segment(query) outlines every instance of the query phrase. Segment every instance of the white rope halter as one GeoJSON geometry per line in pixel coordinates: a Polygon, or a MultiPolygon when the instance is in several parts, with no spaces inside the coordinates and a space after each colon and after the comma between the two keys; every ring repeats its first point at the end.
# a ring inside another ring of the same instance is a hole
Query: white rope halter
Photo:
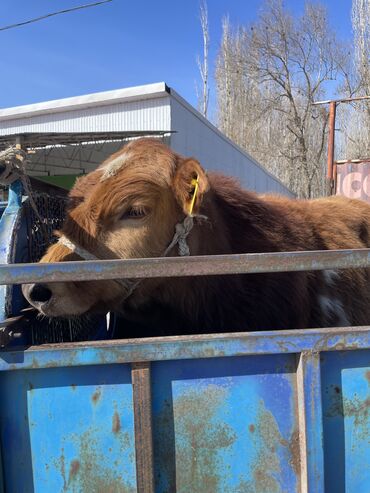
{"type": "Polygon", "coordinates": [[[60,236],[58,243],[60,243],[79,256],[85,260],[99,260],[99,258],[89,252],[85,249],[81,247],[70,241],[67,237],[63,235],[64,236],[60,236]]]}
{"type": "MultiPolygon", "coordinates": [[[[175,227],[175,233],[170,243],[161,256],[163,257],[167,256],[170,251],[178,244],[178,251],[180,256],[190,256],[190,250],[186,240],[194,225],[194,218],[207,219],[206,216],[196,215],[187,215],[182,223],[177,223],[175,227]]],[[[97,257],[82,247],[69,240],[66,236],[62,235],[59,239],[58,242],[85,260],[102,260],[98,257],[97,257]]],[[[114,280],[124,287],[128,291],[124,299],[127,299],[141,282],[141,280],[131,281],[133,280],[114,280]]]]}
{"type": "MultiPolygon", "coordinates": [[[[194,225],[194,216],[186,216],[182,223],[177,223],[175,227],[175,233],[170,243],[162,255],[164,258],[168,254],[177,243],[178,245],[179,256],[190,256],[190,250],[186,240],[194,225]]],[[[58,242],[85,260],[102,260],[102,259],[94,255],[87,250],[68,239],[65,235],[59,237],[58,242]]],[[[201,218],[205,218],[205,216],[198,216],[201,218]]]]}
{"type": "Polygon", "coordinates": [[[194,217],[190,215],[185,217],[182,223],[177,223],[175,227],[175,233],[172,240],[162,255],[164,258],[168,254],[175,245],[178,244],[178,251],[180,256],[190,256],[190,250],[186,240],[188,236],[194,225],[194,217]]]}
{"type": "MultiPolygon", "coordinates": [[[[89,252],[85,249],[78,245],[70,241],[67,237],[63,235],[59,238],[58,243],[60,243],[79,256],[85,260],[100,260],[99,258],[89,252]]],[[[129,280],[123,280],[117,279],[113,281],[125,288],[126,292],[125,299],[130,296],[136,287],[140,282],[140,280],[133,281],[129,280]]]]}

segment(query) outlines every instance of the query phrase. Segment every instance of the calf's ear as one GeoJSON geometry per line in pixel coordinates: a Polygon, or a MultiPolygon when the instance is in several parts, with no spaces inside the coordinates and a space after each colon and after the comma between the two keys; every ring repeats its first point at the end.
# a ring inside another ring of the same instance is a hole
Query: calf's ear
{"type": "Polygon", "coordinates": [[[192,158],[187,159],[182,159],[178,165],[173,180],[173,186],[176,198],[180,206],[187,215],[196,214],[198,213],[205,193],[209,190],[209,183],[205,172],[198,161],[192,158]]]}

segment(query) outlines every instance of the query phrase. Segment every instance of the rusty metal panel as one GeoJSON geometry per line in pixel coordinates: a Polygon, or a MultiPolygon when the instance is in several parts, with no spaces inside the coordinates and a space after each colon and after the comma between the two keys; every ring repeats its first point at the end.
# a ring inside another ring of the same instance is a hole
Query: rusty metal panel
{"type": "Polygon", "coordinates": [[[242,492],[261,493],[300,493],[300,460],[297,406],[296,359],[294,355],[274,355],[269,356],[188,361],[155,363],[152,367],[154,438],[156,485],[156,493],[238,493],[242,492]]]}
{"type": "Polygon", "coordinates": [[[325,477],[326,491],[341,493],[347,492],[368,493],[370,482],[370,469],[369,465],[370,451],[370,350],[352,353],[343,351],[332,353],[323,353],[321,357],[322,361],[322,385],[324,429],[325,477]]]}
{"type": "Polygon", "coordinates": [[[144,458],[146,451],[139,441],[147,431],[148,423],[152,423],[154,439],[154,472],[156,493],[226,492],[231,493],[341,493],[347,491],[368,493],[369,471],[370,327],[359,327],[161,338],[52,345],[1,353],[0,389],[2,401],[0,408],[0,439],[4,470],[5,491],[14,492],[138,492],[137,478],[145,478],[147,464],[137,460],[135,450],[144,458]],[[134,365],[134,371],[144,371],[133,390],[129,362],[151,361],[152,393],[149,388],[149,365],[134,365]],[[138,414],[134,433],[134,408],[138,414]]]}
{"type": "Polygon", "coordinates": [[[0,412],[1,434],[1,448],[3,452],[5,491],[11,493],[79,492],[136,493],[135,453],[132,391],[130,365],[106,365],[100,367],[68,368],[1,373],[0,382],[1,401],[0,412]]]}
{"type": "Polygon", "coordinates": [[[361,199],[370,202],[370,162],[349,162],[342,164],[338,164],[336,167],[337,171],[336,182],[336,194],[352,198],[361,199]]]}

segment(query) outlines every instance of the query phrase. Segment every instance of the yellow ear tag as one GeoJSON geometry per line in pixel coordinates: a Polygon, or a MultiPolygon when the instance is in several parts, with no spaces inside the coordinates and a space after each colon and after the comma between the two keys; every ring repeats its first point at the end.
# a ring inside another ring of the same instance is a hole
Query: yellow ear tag
{"type": "Polygon", "coordinates": [[[196,179],[192,179],[191,184],[194,188],[193,194],[192,197],[189,208],[189,213],[190,217],[192,215],[195,202],[198,191],[199,185],[199,176],[197,175],[196,179]]]}

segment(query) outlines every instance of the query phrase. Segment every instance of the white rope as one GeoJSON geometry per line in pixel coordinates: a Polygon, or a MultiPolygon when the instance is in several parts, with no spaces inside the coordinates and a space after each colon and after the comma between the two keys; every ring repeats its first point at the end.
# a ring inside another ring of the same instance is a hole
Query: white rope
{"type": "Polygon", "coordinates": [[[178,245],[179,256],[190,256],[190,250],[188,245],[186,239],[188,235],[193,228],[194,222],[193,216],[186,216],[182,223],[177,223],[175,227],[175,232],[174,236],[172,240],[164,252],[162,256],[165,257],[171,250],[177,243],[178,245]]]}
{"type": "Polygon", "coordinates": [[[208,220],[207,216],[195,214],[193,215],[187,215],[182,223],[177,223],[175,227],[175,233],[173,238],[171,242],[161,256],[166,257],[167,255],[176,244],[178,244],[178,251],[180,256],[190,256],[190,250],[186,240],[194,225],[194,219],[203,220],[208,220]]]}
{"type": "MultiPolygon", "coordinates": [[[[92,254],[88,251],[80,246],[70,241],[66,236],[62,235],[59,238],[58,242],[66,247],[70,250],[75,253],[83,259],[86,260],[100,260],[99,258],[92,254]]],[[[135,288],[139,284],[140,280],[130,281],[132,280],[123,280],[117,279],[119,280],[113,280],[124,287],[127,292],[126,294],[126,298],[131,295],[135,288]]]]}
{"type": "Polygon", "coordinates": [[[0,152],[0,163],[4,163],[4,169],[0,173],[0,184],[7,186],[11,184],[15,181],[21,178],[24,173],[23,165],[26,158],[26,153],[21,149],[12,146],[5,150],[0,152]]]}
{"type": "MultiPolygon", "coordinates": [[[[177,223],[175,227],[175,233],[170,243],[162,255],[162,257],[166,257],[173,247],[178,243],[179,256],[190,256],[190,250],[186,240],[194,225],[194,218],[203,219],[207,220],[207,216],[197,215],[187,215],[182,223],[177,223]]],[[[99,258],[89,252],[85,249],[69,240],[66,236],[61,235],[58,242],[65,246],[85,260],[100,260],[99,258]]],[[[128,298],[142,281],[140,279],[135,281],[125,280],[113,280],[123,286],[126,290],[126,294],[124,300],[128,298]]]]}
{"type": "Polygon", "coordinates": [[[0,153],[0,163],[4,163],[4,167],[3,171],[0,171],[0,184],[8,186],[17,180],[21,180],[25,192],[30,202],[31,206],[34,211],[36,216],[39,221],[41,230],[43,234],[46,244],[50,240],[42,218],[39,213],[35,202],[33,198],[32,190],[29,178],[26,174],[25,169],[25,165],[27,161],[27,154],[23,149],[12,146],[0,153]]]}
{"type": "Polygon", "coordinates": [[[87,260],[99,260],[99,258],[95,256],[80,246],[70,241],[66,236],[63,235],[59,237],[58,243],[60,243],[66,247],[73,252],[80,256],[82,259],[87,260]]]}

